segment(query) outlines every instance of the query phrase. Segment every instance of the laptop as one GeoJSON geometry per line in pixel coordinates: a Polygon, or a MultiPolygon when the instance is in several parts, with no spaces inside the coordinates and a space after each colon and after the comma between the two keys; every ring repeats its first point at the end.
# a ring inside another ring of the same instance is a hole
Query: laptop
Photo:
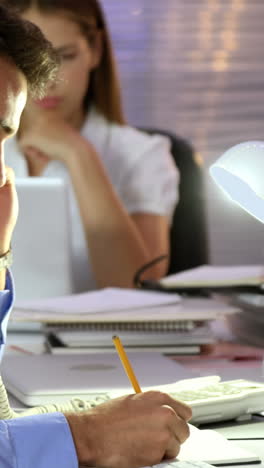
{"type": "MultiPolygon", "coordinates": [[[[38,355],[5,355],[1,367],[1,374],[7,390],[20,401],[26,405],[31,406],[69,401],[71,398],[92,399],[110,392],[130,393],[134,392],[122,366],[116,352],[104,353],[64,355],[52,355],[48,354],[38,355]]],[[[172,383],[176,380],[190,377],[191,373],[180,364],[156,352],[127,352],[128,356],[141,386],[146,387],[172,383]]]]}
{"type": "Polygon", "coordinates": [[[73,293],[71,243],[69,210],[67,186],[63,180],[57,178],[29,177],[16,179],[16,184],[19,201],[19,217],[13,234],[12,245],[14,262],[11,269],[15,279],[17,300],[24,300],[64,295],[73,293]]]}

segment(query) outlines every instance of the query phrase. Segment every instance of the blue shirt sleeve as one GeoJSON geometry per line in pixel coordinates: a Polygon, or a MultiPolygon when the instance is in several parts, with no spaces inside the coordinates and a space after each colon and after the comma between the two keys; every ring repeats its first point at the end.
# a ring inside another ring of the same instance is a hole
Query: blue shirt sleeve
{"type": "Polygon", "coordinates": [[[63,414],[59,413],[53,413],[19,418],[6,421],[0,421],[0,468],[56,468],[60,467],[67,468],[78,468],[78,462],[69,426],[63,414]]]}
{"type": "MultiPolygon", "coordinates": [[[[70,429],[66,419],[62,413],[51,413],[40,415],[32,416],[0,421],[0,468],[56,468],[60,467],[67,468],[78,468],[78,461],[70,429]]],[[[0,292],[0,361],[6,339],[6,330],[14,299],[13,281],[10,272],[7,272],[6,285],[6,289],[0,292]]]]}
{"type": "Polygon", "coordinates": [[[34,416],[29,416],[22,418],[11,419],[8,421],[0,421],[0,468],[56,468],[60,467],[67,468],[78,468],[78,462],[72,438],[70,429],[64,416],[60,413],[53,413],[34,416]]]}
{"type": "Polygon", "coordinates": [[[14,300],[14,296],[13,281],[11,273],[7,270],[6,279],[6,286],[4,291],[0,291],[0,363],[2,358],[2,357],[6,340],[7,327],[12,307],[14,300]]]}

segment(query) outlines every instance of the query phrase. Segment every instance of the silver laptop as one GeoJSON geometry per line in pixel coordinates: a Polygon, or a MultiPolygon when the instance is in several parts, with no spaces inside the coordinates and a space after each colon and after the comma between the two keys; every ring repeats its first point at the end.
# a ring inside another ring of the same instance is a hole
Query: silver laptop
{"type": "Polygon", "coordinates": [[[14,260],[12,270],[16,285],[16,299],[20,300],[57,296],[73,293],[70,225],[67,187],[63,180],[55,178],[30,177],[16,179],[16,184],[19,201],[19,215],[12,241],[13,254],[14,260]]]}
{"type": "MultiPolygon", "coordinates": [[[[75,397],[83,399],[90,399],[109,392],[134,393],[117,354],[114,352],[105,354],[101,353],[96,354],[52,355],[48,354],[38,355],[6,355],[1,366],[1,374],[5,385],[9,393],[28,406],[33,406],[54,402],[63,402],[75,397]]],[[[139,352],[128,352],[129,358],[139,382],[142,387],[172,383],[176,380],[190,377],[190,372],[181,365],[169,358],[157,353],[139,352]]]]}

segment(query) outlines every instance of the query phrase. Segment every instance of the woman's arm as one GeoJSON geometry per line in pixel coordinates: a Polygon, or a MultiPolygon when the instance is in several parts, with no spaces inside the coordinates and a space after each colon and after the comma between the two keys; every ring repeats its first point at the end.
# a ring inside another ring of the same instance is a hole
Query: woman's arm
{"type": "MultiPolygon", "coordinates": [[[[48,120],[45,116],[39,116],[30,132],[23,132],[20,138],[20,145],[25,154],[36,160],[43,156],[63,162],[69,171],[78,204],[89,249],[90,260],[98,287],[112,286],[133,287],[133,278],[137,270],[152,259],[160,255],[169,253],[169,224],[167,215],[152,214],[150,210],[142,208],[139,213],[137,208],[128,210],[134,214],[130,216],[116,193],[106,173],[100,157],[93,145],[83,137],[80,133],[65,122],[53,116],[48,120]]],[[[167,266],[165,261],[150,269],[148,273],[152,279],[158,279],[166,273],[167,266]]],[[[140,171],[133,175],[133,181],[140,177],[141,192],[149,173],[143,173],[140,165],[140,171]]],[[[149,159],[148,168],[152,163],[152,153],[147,155],[149,159]]],[[[132,189],[133,193],[137,192],[137,186],[132,189]]],[[[159,165],[156,169],[159,178],[159,165]]],[[[139,198],[146,196],[141,193],[139,198]]]]}
{"type": "MultiPolygon", "coordinates": [[[[82,139],[78,139],[73,147],[75,153],[67,158],[67,164],[79,206],[86,236],[89,247],[91,261],[96,280],[99,287],[113,286],[132,287],[134,274],[140,267],[155,257],[163,253],[167,253],[169,249],[168,236],[168,222],[165,216],[137,214],[129,216],[115,192],[106,174],[99,157],[91,144],[82,139]]],[[[166,265],[161,265],[151,271],[152,278],[158,278],[166,272],[166,265]]]]}

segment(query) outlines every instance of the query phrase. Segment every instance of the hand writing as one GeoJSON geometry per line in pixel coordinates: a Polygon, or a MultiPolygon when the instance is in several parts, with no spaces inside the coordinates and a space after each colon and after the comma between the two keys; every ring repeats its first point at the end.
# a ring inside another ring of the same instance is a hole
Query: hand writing
{"type": "Polygon", "coordinates": [[[186,405],[160,392],[153,391],[119,398],[100,405],[85,414],[78,414],[66,415],[71,429],[76,448],[79,464],[104,468],[136,468],[144,466],[151,466],[160,462],[164,458],[175,458],[179,452],[181,443],[185,441],[189,434],[189,429],[187,423],[191,416],[191,409],[186,405]]]}

